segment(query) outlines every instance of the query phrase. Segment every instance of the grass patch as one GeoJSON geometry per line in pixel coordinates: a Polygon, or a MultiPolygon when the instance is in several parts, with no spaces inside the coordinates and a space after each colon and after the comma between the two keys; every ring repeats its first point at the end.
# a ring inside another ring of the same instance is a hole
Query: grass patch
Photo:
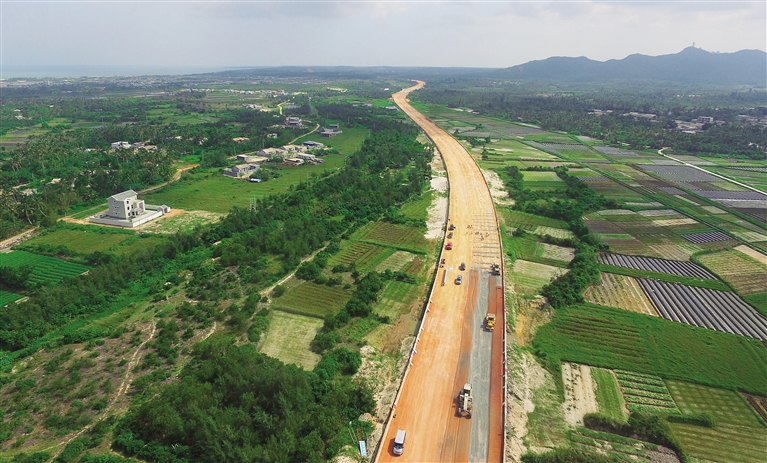
{"type": "Polygon", "coordinates": [[[435,193],[432,189],[420,195],[420,197],[403,205],[400,209],[401,214],[407,218],[426,221],[428,217],[428,210],[432,203],[435,193]]]}
{"type": "Polygon", "coordinates": [[[746,296],[742,296],[742,299],[751,305],[764,315],[767,316],[767,293],[762,293],[760,294],[754,294],[746,296]]]}
{"type": "Polygon", "coordinates": [[[601,368],[591,367],[591,374],[597,386],[595,392],[600,414],[610,418],[611,420],[624,423],[627,422],[628,415],[625,402],[615,375],[611,370],[601,368]]]}
{"type": "Polygon", "coordinates": [[[760,342],[752,339],[625,311],[587,304],[583,304],[557,310],[552,322],[540,328],[533,342],[534,347],[552,369],[557,369],[560,361],[567,361],[607,368],[614,368],[656,375],[666,379],[675,379],[726,388],[738,389],[767,396],[767,348],[760,342]]]}
{"type": "Polygon", "coordinates": [[[754,411],[739,393],[729,390],[719,389],[677,381],[668,381],[668,388],[683,413],[690,414],[707,413],[714,417],[715,426],[711,428],[681,423],[670,423],[672,433],[678,438],[686,452],[693,457],[713,461],[734,461],[748,463],[758,463],[764,461],[767,438],[767,429],[759,419],[754,411]]]}
{"type": "Polygon", "coordinates": [[[304,281],[291,289],[284,295],[274,300],[272,308],[296,314],[313,317],[322,318],[336,313],[343,307],[351,296],[350,292],[338,287],[331,287],[320,285],[310,281],[304,281]]]}
{"type": "Polygon", "coordinates": [[[72,251],[79,254],[90,254],[94,252],[105,252],[111,248],[119,245],[132,236],[134,234],[118,233],[113,233],[102,231],[100,227],[89,227],[87,228],[98,228],[94,230],[79,229],[57,229],[49,231],[30,240],[24,243],[30,245],[63,246],[72,251]]]}
{"type": "Polygon", "coordinates": [[[389,317],[389,319],[393,321],[409,311],[410,305],[416,296],[416,286],[409,283],[398,281],[390,281],[382,292],[379,300],[374,307],[374,311],[377,315],[389,317]]]}
{"type": "Polygon", "coordinates": [[[373,267],[383,262],[395,252],[390,248],[385,247],[365,242],[355,241],[344,243],[341,251],[330,259],[329,266],[342,265],[347,266],[354,264],[359,271],[364,273],[373,267]]]}
{"type": "Polygon", "coordinates": [[[525,294],[537,294],[543,286],[547,284],[554,278],[567,272],[567,270],[561,268],[519,259],[515,263],[513,269],[513,279],[516,291],[525,294]]]}
{"type": "Polygon", "coordinates": [[[501,208],[500,211],[507,226],[518,228],[522,228],[528,231],[532,231],[539,227],[548,227],[562,229],[568,229],[568,224],[564,221],[513,210],[505,208],[501,208]]]}
{"type": "Polygon", "coordinates": [[[270,316],[270,323],[260,350],[265,354],[278,359],[287,364],[295,364],[307,370],[312,370],[321,357],[310,350],[310,344],[323,324],[323,321],[316,318],[278,311],[271,311],[270,316]]]}

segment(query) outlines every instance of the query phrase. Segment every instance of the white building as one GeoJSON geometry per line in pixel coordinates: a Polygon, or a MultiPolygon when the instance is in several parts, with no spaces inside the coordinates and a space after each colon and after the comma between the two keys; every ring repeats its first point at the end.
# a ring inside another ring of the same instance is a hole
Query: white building
{"type": "Polygon", "coordinates": [[[129,190],[113,195],[108,198],[108,210],[104,213],[90,217],[89,221],[94,223],[132,228],[143,224],[160,217],[171,210],[168,206],[164,205],[158,206],[145,204],[144,200],[138,200],[136,191],[129,190]]]}
{"type": "Polygon", "coordinates": [[[115,142],[111,143],[111,148],[115,150],[122,149],[128,149],[133,148],[131,144],[125,141],[117,141],[119,142],[115,142]]]}

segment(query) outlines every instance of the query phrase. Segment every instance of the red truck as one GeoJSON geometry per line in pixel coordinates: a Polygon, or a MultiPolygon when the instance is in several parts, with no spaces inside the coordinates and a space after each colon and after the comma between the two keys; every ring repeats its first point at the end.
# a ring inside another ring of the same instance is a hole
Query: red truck
{"type": "Polygon", "coordinates": [[[451,250],[453,245],[451,241],[450,241],[446,244],[445,249],[447,250],[451,250]]]}

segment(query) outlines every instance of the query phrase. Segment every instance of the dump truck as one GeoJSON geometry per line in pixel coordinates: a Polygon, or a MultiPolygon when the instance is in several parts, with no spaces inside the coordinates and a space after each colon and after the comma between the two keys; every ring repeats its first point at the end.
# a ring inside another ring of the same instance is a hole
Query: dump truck
{"type": "Polygon", "coordinates": [[[472,387],[470,383],[466,383],[463,388],[460,392],[458,396],[458,410],[460,415],[462,416],[466,415],[469,419],[471,417],[473,406],[473,400],[471,395],[471,391],[472,387]]]}
{"type": "Polygon", "coordinates": [[[496,319],[495,314],[489,313],[488,313],[485,318],[486,329],[492,332],[494,329],[496,319]]]}

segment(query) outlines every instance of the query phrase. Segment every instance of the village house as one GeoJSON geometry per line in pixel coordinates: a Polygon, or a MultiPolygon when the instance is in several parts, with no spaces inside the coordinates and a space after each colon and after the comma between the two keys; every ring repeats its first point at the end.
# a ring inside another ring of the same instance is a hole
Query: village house
{"type": "Polygon", "coordinates": [[[106,213],[101,214],[90,217],[89,221],[94,223],[132,228],[160,217],[172,209],[166,205],[145,205],[145,201],[137,198],[137,193],[131,189],[123,192],[113,195],[108,198],[108,209],[106,213]]]}
{"type": "Polygon", "coordinates": [[[264,157],[268,159],[272,159],[278,156],[285,156],[285,151],[279,148],[264,148],[256,153],[257,157],[258,156],[264,157]]]}
{"type": "Polygon", "coordinates": [[[223,174],[235,178],[247,178],[253,173],[257,171],[261,167],[256,164],[240,164],[227,168],[223,169],[223,174]]]}
{"type": "Polygon", "coordinates": [[[327,127],[322,127],[318,132],[321,136],[328,137],[332,137],[342,133],[342,132],[339,128],[339,124],[331,124],[327,127]]]}
{"type": "Polygon", "coordinates": [[[115,142],[111,143],[111,149],[115,150],[122,149],[128,149],[133,148],[131,144],[125,141],[117,141],[119,142],[115,142]]]}
{"type": "Polygon", "coordinates": [[[301,127],[303,126],[303,122],[301,118],[294,116],[289,116],[285,118],[285,126],[290,127],[301,127]]]}

